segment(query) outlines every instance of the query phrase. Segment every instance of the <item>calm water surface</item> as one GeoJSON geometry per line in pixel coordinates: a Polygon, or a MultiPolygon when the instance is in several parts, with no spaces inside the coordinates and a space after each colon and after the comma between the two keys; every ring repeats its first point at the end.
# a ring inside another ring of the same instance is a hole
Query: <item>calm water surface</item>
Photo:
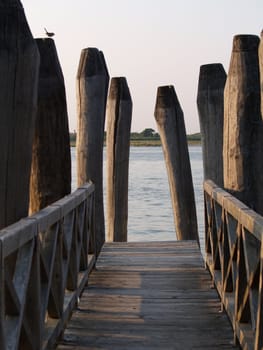
{"type": "MultiPolygon", "coordinates": [[[[128,237],[129,241],[173,240],[176,239],[170,194],[169,189],[167,174],[164,161],[162,147],[131,147],[130,152],[129,179],[129,200],[128,237]]],[[[202,156],[201,146],[190,146],[189,149],[195,193],[199,232],[202,249],[204,245],[203,193],[202,188],[203,177],[202,156]]],[[[72,147],[72,188],[76,189],[76,157],[75,153],[76,149],[72,147]]],[[[106,177],[105,163],[106,157],[104,155],[104,172],[106,177]]]]}

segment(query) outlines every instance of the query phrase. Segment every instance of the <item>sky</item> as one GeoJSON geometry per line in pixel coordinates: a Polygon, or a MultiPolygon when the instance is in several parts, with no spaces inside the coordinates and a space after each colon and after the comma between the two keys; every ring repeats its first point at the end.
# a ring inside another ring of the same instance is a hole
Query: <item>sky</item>
{"type": "Polygon", "coordinates": [[[263,27],[263,0],[76,0],[22,0],[28,23],[35,38],[44,37],[44,27],[55,34],[54,38],[63,72],[65,81],[70,131],[77,130],[76,99],[76,76],[81,50],[90,47],[96,47],[104,53],[110,77],[126,76],[133,102],[132,131],[140,132],[146,128],[158,129],[154,117],[155,100],[158,86],[173,85],[184,113],[187,134],[195,133],[200,131],[196,100],[200,65],[212,63],[222,63],[227,73],[231,54],[233,36],[239,34],[250,34],[259,35],[263,27]]]}

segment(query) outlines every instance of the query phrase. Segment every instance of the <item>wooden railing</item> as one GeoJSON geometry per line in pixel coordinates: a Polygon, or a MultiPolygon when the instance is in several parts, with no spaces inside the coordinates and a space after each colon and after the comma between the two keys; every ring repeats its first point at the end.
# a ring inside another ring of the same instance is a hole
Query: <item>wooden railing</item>
{"type": "Polygon", "coordinates": [[[0,350],[18,349],[35,350],[51,348],[57,339],[77,302],[79,297],[87,282],[89,272],[95,260],[94,233],[94,188],[93,184],[87,184],[70,195],[62,199],[32,216],[24,219],[0,231],[0,350]]]}
{"type": "Polygon", "coordinates": [[[206,263],[210,271],[224,307],[232,323],[234,331],[235,339],[238,339],[240,344],[243,349],[251,349],[256,350],[263,349],[263,325],[262,321],[263,309],[263,247],[262,243],[263,231],[263,217],[257,214],[231,195],[215,185],[212,181],[208,180],[204,184],[205,208],[206,234],[206,263]]]}

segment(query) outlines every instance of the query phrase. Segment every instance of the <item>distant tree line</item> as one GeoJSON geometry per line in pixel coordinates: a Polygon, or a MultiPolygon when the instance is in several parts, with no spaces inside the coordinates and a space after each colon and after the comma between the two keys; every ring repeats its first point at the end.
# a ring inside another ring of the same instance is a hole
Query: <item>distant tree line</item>
{"type": "Polygon", "coordinates": [[[160,140],[160,136],[159,135],[154,129],[150,128],[146,128],[141,132],[131,132],[130,138],[132,139],[130,140],[151,139],[156,140],[160,140]]]}
{"type": "MultiPolygon", "coordinates": [[[[155,141],[160,140],[160,135],[154,129],[150,128],[147,128],[140,132],[131,132],[130,137],[131,140],[157,140],[155,141]]],[[[200,133],[194,133],[196,134],[187,135],[187,139],[190,141],[199,141],[201,140],[201,136],[200,133]]],[[[75,144],[76,142],[76,137],[77,133],[74,131],[75,132],[70,132],[70,140],[71,144],[75,144]]],[[[104,138],[106,141],[106,132],[104,132],[104,138]]]]}

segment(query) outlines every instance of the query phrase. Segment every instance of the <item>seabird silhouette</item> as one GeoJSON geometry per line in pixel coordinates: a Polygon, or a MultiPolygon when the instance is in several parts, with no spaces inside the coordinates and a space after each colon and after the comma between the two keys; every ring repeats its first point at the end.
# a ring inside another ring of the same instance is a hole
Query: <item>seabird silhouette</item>
{"type": "Polygon", "coordinates": [[[49,37],[53,37],[55,34],[56,33],[50,32],[49,33],[45,27],[44,29],[45,31],[47,36],[49,37]]]}

